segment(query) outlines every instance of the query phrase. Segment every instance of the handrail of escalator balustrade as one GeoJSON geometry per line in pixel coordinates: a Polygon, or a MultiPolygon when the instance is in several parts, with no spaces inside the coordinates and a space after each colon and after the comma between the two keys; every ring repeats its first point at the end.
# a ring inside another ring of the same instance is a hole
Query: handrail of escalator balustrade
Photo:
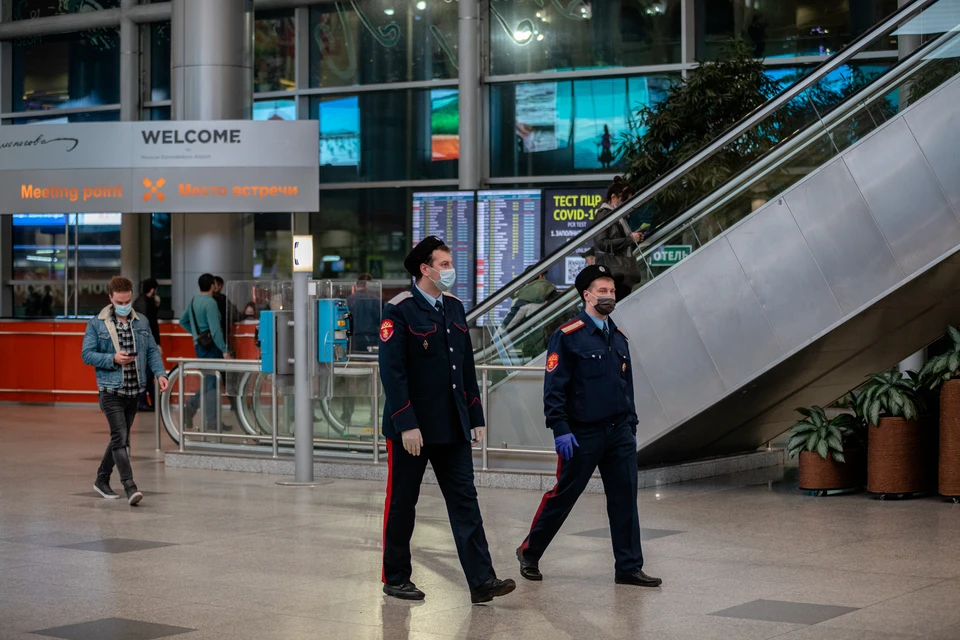
{"type": "MultiPolygon", "coordinates": [[[[558,248],[539,263],[537,269],[525,272],[473,308],[467,315],[467,323],[472,323],[512,296],[514,292],[538,278],[540,274],[559,263],[580,246],[592,240],[633,210],[649,201],[657,192],[694,169],[812,86],[868,48],[875,40],[888,34],[891,29],[912,18],[940,0],[913,0],[818,66],[814,71],[753,111],[690,158],[665,174],[619,208],[615,213],[599,221],[575,239],[558,248]]],[[[641,248],[652,246],[653,241],[671,232],[686,221],[676,219],[643,241],[641,248]]]]}

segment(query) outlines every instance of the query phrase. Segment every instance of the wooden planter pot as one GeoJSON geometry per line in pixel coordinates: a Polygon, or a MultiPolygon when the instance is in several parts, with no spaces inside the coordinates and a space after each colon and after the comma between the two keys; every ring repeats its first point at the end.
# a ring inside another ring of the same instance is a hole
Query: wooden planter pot
{"type": "Polygon", "coordinates": [[[928,458],[930,429],[922,427],[922,422],[900,418],[885,417],[880,419],[879,426],[869,425],[868,446],[868,477],[867,488],[869,492],[887,495],[920,493],[929,490],[929,473],[928,458]]]}
{"type": "Polygon", "coordinates": [[[942,385],[940,398],[939,469],[939,493],[945,496],[954,497],[960,496],[960,380],[949,380],[942,385]]]}
{"type": "Polygon", "coordinates": [[[801,452],[799,459],[799,486],[800,490],[819,491],[828,491],[857,489],[864,485],[866,478],[866,452],[862,450],[844,451],[847,462],[843,463],[836,462],[831,458],[824,460],[818,453],[806,451],[801,452]]]}

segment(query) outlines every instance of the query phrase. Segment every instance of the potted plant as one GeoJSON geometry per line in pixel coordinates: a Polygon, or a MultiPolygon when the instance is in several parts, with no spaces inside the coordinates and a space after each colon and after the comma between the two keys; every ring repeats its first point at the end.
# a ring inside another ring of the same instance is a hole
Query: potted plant
{"type": "Polygon", "coordinates": [[[829,491],[840,491],[856,489],[863,486],[866,473],[866,452],[863,446],[863,421],[857,416],[844,412],[830,419],[821,406],[814,406],[809,409],[801,408],[795,409],[804,419],[793,425],[787,451],[790,457],[799,456],[799,488],[824,495],[829,491]]]}
{"type": "Polygon", "coordinates": [[[867,490],[885,497],[889,495],[907,495],[927,491],[929,486],[926,462],[929,445],[929,431],[919,419],[922,406],[915,375],[906,377],[896,370],[868,376],[869,380],[857,398],[857,410],[873,428],[869,429],[868,444],[868,473],[867,490]]]}
{"type": "Polygon", "coordinates": [[[939,494],[953,498],[955,503],[960,501],[960,329],[948,327],[950,345],[946,353],[930,358],[920,370],[920,379],[925,388],[940,392],[938,484],[939,494]]]}

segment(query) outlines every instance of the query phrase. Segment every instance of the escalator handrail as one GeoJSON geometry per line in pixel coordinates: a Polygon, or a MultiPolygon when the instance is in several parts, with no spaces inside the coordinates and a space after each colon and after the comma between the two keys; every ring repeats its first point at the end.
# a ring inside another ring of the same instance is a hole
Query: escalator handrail
{"type": "MultiPolygon", "coordinates": [[[[599,221],[572,241],[560,247],[537,264],[537,269],[530,269],[475,306],[467,315],[467,321],[471,324],[511,297],[515,291],[537,279],[539,275],[559,263],[579,247],[595,238],[634,209],[648,202],[659,191],[694,169],[785,105],[868,48],[876,39],[888,34],[896,26],[911,19],[939,0],[913,0],[819,65],[814,71],[750,113],[691,157],[665,174],[621,206],[615,213],[599,221]]],[[[684,222],[685,216],[681,216],[644,241],[644,245],[648,245],[656,238],[662,237],[684,222]]]]}
{"type": "MultiPolygon", "coordinates": [[[[949,31],[914,50],[888,73],[863,88],[857,93],[845,99],[841,106],[825,115],[816,122],[791,136],[762,158],[690,208],[687,212],[659,230],[657,238],[688,228],[714,212],[732,197],[739,195],[772,167],[805,150],[809,144],[825,133],[830,133],[834,127],[845,122],[849,116],[908,80],[931,61],[926,55],[941,49],[949,42],[960,35],[959,31],[949,31]]],[[[475,358],[481,363],[491,353],[498,353],[497,341],[503,341],[508,335],[511,342],[521,341],[541,324],[544,316],[550,316],[566,309],[575,297],[572,288],[515,327],[497,333],[495,342],[477,351],[475,358]]],[[[637,260],[648,257],[657,250],[659,242],[645,241],[641,246],[637,260]]]]}

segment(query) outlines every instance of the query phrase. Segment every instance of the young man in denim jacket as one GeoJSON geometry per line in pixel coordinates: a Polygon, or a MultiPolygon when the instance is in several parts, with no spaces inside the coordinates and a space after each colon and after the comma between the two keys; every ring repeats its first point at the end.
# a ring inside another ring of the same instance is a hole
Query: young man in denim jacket
{"type": "Polygon", "coordinates": [[[130,506],[138,504],[144,497],[134,482],[130,458],[129,435],[139,407],[139,398],[146,385],[149,368],[158,379],[161,392],[166,390],[169,383],[161,356],[147,319],[134,312],[132,307],[133,285],[129,279],[115,276],[109,283],[108,291],[111,304],[90,320],[85,332],[82,348],[82,359],[85,364],[95,367],[100,407],[107,419],[110,430],[110,440],[97,474],[94,489],[107,500],[120,497],[111,489],[109,481],[115,465],[118,470],[130,506]]]}

